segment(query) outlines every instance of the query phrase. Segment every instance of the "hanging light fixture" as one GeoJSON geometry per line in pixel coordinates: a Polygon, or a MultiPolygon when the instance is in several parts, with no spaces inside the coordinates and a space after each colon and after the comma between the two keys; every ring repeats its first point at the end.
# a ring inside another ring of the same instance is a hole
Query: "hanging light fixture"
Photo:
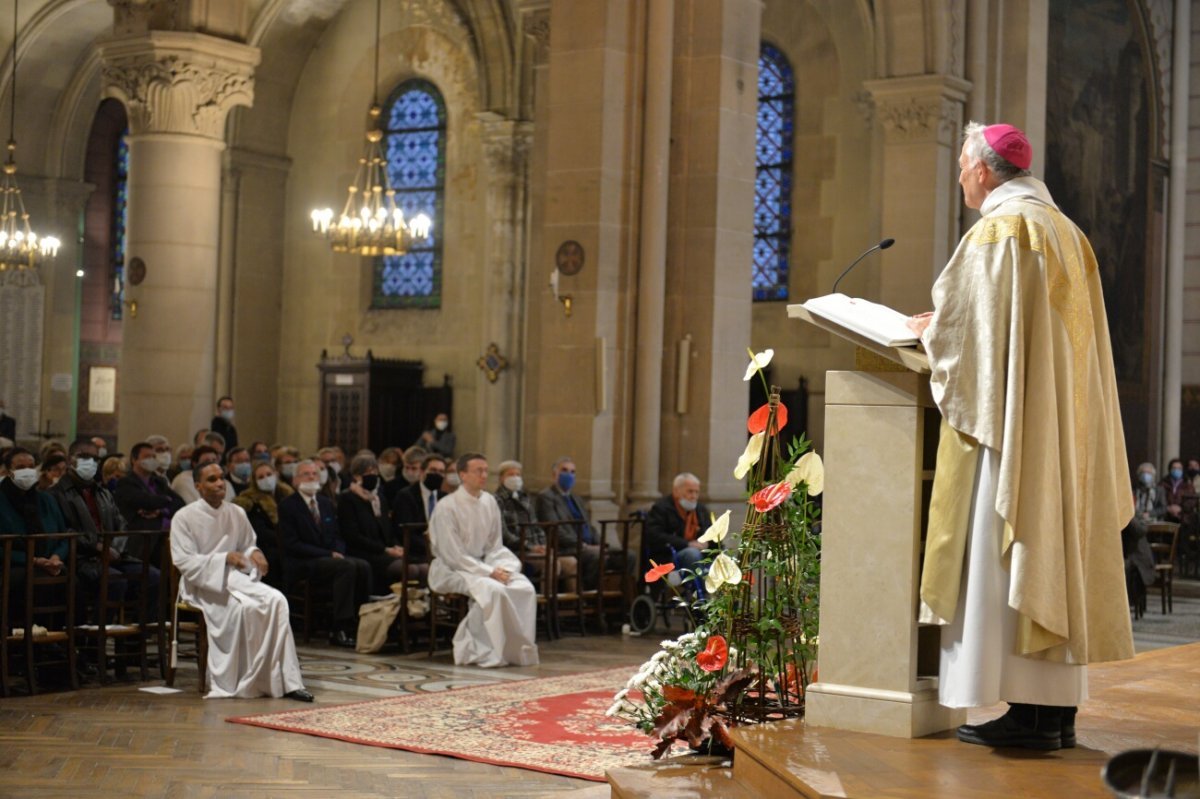
{"type": "Polygon", "coordinates": [[[378,98],[380,44],[381,0],[376,0],[374,81],[372,106],[369,111],[370,128],[367,132],[364,155],[359,160],[354,182],[348,187],[348,195],[340,216],[336,218],[332,208],[316,209],[311,212],[313,230],[326,238],[335,252],[346,252],[367,256],[404,254],[415,240],[427,239],[432,228],[432,220],[424,213],[407,220],[395,201],[395,192],[391,185],[382,146],[381,109],[378,98]]]}
{"type": "Polygon", "coordinates": [[[3,166],[3,176],[0,180],[0,215],[0,270],[35,268],[46,260],[56,257],[61,242],[52,236],[40,237],[33,232],[17,181],[15,155],[15,113],[17,85],[17,39],[18,1],[14,0],[12,56],[12,98],[10,118],[10,135],[7,144],[7,158],[3,166]]]}

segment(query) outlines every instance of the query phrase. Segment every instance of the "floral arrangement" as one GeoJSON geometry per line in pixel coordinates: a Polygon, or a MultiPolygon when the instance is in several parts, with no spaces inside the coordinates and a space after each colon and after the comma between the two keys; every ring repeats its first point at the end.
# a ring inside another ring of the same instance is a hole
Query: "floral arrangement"
{"type": "MultiPolygon", "coordinates": [[[[699,540],[722,545],[707,549],[695,572],[653,562],[645,577],[647,583],[665,582],[688,613],[693,629],[676,639],[663,641],[660,649],[615,696],[608,715],[625,718],[658,741],[652,756],[661,758],[677,739],[700,751],[732,750],[731,726],[802,716],[805,690],[815,672],[819,599],[820,540],[816,527],[818,512],[812,499],[823,491],[823,463],[803,435],[783,453],[778,434],[787,424],[787,409],[779,400],[779,388],[770,387],[768,403],[752,413],[747,422],[749,440],[733,471],[735,478],[748,481],[747,511],[738,537],[729,539],[730,511],[715,518],[699,540]],[[705,591],[685,596],[687,587],[701,577],[705,591]]],[[[770,349],[752,356],[744,380],[760,376],[774,354],[770,349]]]]}

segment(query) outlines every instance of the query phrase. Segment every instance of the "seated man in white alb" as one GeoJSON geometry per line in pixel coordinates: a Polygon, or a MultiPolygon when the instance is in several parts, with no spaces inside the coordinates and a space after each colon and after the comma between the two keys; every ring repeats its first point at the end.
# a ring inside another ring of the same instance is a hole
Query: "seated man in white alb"
{"type": "Polygon", "coordinates": [[[539,662],[536,642],[536,591],[522,572],[521,560],[503,545],[501,513],[493,496],[484,491],[488,476],[488,465],[484,455],[469,452],[458,459],[456,469],[461,478],[461,489],[438,502],[430,519],[430,533],[433,558],[428,575],[428,586],[436,592],[468,594],[472,599],[468,614],[457,630],[453,642],[455,664],[491,667],[509,665],[533,665],[539,662]]]}
{"type": "Polygon", "coordinates": [[[180,510],[173,516],[170,537],[172,560],[180,572],[179,597],[202,608],[208,632],[208,698],[281,696],[310,703],[314,698],[303,686],[289,619],[288,603],[282,593],[258,580],[268,569],[268,562],[255,544],[255,534],[243,509],[225,501],[226,489],[222,469],[216,462],[195,466],[193,476],[201,498],[180,510]]]}

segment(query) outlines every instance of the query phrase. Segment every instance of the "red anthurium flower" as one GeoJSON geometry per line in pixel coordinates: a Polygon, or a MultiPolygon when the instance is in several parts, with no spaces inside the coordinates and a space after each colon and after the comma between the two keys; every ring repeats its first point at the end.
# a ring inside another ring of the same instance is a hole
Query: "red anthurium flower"
{"type": "Polygon", "coordinates": [[[715,672],[724,668],[728,660],[728,649],[726,640],[720,635],[710,636],[707,641],[705,649],[696,655],[697,664],[704,670],[708,672],[715,672]]]}
{"type": "Polygon", "coordinates": [[[749,499],[759,513],[765,513],[777,507],[790,497],[793,488],[785,479],[779,483],[767,486],[756,493],[749,499]]]}
{"type": "Polygon", "coordinates": [[[644,578],[646,583],[651,583],[658,580],[675,569],[674,563],[664,564],[658,564],[651,559],[652,568],[646,573],[644,578]]]}
{"type": "MultiPolygon", "coordinates": [[[[766,430],[769,413],[769,404],[764,404],[749,417],[747,423],[748,431],[752,434],[757,434],[766,430]]],[[[771,434],[777,433],[786,426],[788,419],[788,412],[786,406],[780,403],[777,410],[775,430],[771,434]]]]}

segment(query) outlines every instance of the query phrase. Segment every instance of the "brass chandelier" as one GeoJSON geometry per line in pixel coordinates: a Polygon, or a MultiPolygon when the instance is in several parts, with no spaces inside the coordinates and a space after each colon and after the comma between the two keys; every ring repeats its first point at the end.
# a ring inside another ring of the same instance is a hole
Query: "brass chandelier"
{"type": "Polygon", "coordinates": [[[369,111],[369,129],[366,134],[366,146],[340,215],[336,217],[332,208],[314,209],[310,214],[314,232],[326,237],[334,252],[346,252],[364,256],[399,255],[408,251],[413,241],[427,238],[432,228],[432,220],[424,213],[407,220],[402,210],[396,206],[395,191],[391,185],[382,146],[383,134],[381,123],[382,109],[378,100],[378,82],[380,47],[381,0],[376,0],[374,81],[373,86],[373,102],[369,111]]]}
{"type": "Polygon", "coordinates": [[[57,238],[50,236],[40,237],[32,230],[29,215],[25,208],[16,176],[17,167],[15,160],[15,112],[17,89],[17,19],[18,1],[14,0],[12,57],[12,98],[10,118],[10,135],[7,144],[7,158],[3,166],[3,176],[0,180],[0,264],[0,270],[35,268],[47,260],[55,258],[61,243],[57,238]]]}

